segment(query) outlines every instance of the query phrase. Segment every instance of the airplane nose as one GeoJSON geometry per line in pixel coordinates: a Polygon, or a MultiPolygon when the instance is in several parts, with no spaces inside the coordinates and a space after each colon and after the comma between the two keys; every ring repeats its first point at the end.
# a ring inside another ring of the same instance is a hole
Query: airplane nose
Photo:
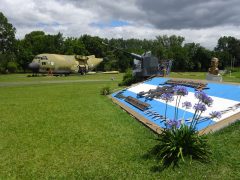
{"type": "Polygon", "coordinates": [[[29,69],[30,69],[35,72],[38,72],[40,67],[40,65],[38,64],[39,63],[33,62],[28,65],[29,69]]]}

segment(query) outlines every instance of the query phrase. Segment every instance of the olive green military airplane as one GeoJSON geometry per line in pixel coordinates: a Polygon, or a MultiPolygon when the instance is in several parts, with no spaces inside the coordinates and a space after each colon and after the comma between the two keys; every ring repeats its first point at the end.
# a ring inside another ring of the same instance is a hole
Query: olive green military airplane
{"type": "Polygon", "coordinates": [[[92,70],[98,66],[103,60],[102,58],[96,58],[95,55],[86,56],[78,55],[70,55],[50,54],[40,54],[36,56],[35,56],[32,62],[29,64],[29,68],[34,72],[32,73],[40,73],[59,74],[63,74],[67,75],[73,73],[79,73],[84,74],[92,70]]]}

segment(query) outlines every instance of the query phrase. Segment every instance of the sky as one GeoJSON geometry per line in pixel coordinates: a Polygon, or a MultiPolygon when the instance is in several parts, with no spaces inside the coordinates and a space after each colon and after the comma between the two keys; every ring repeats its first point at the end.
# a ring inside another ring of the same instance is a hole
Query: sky
{"type": "Polygon", "coordinates": [[[185,37],[185,43],[193,42],[198,43],[207,48],[212,49],[216,46],[219,38],[223,36],[232,36],[240,39],[240,1],[238,0],[119,0],[117,1],[111,0],[24,0],[0,0],[0,11],[4,14],[17,30],[16,37],[21,39],[28,33],[35,30],[42,30],[49,34],[54,34],[61,32],[64,37],[78,37],[84,34],[89,34],[95,36],[99,36],[103,38],[120,38],[127,39],[131,38],[148,39],[155,39],[156,36],[167,35],[177,35],[185,37]]]}

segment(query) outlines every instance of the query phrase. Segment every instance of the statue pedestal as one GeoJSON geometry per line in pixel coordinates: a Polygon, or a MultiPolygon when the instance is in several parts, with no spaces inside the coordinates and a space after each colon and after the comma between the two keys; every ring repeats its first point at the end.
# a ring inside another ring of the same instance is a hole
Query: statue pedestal
{"type": "Polygon", "coordinates": [[[220,74],[216,75],[215,75],[208,73],[207,72],[206,80],[211,81],[223,82],[222,81],[222,76],[220,74]]]}

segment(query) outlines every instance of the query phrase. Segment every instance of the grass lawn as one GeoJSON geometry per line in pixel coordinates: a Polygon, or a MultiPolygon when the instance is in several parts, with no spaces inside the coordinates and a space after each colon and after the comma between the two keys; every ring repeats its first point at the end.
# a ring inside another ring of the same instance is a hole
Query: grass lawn
{"type": "MultiPolygon", "coordinates": [[[[174,78],[178,78],[195,79],[201,79],[205,80],[206,78],[206,74],[208,73],[204,72],[171,72],[170,75],[170,77],[174,78]]],[[[238,72],[233,72],[230,77],[230,74],[224,74],[223,77],[223,81],[228,82],[235,82],[240,83],[240,71],[238,72]]]]}
{"type": "Polygon", "coordinates": [[[31,77],[27,77],[28,75],[32,75],[30,74],[4,74],[0,75],[0,82],[24,82],[49,81],[53,80],[55,81],[62,80],[60,81],[67,80],[110,80],[113,76],[115,80],[120,81],[122,80],[123,73],[117,74],[110,74],[96,73],[98,74],[86,75],[79,75],[75,74],[68,76],[45,76],[31,77]]]}
{"type": "MultiPolygon", "coordinates": [[[[63,77],[63,80],[68,79],[97,79],[101,81],[95,82],[90,81],[74,83],[27,85],[28,86],[12,86],[0,87],[0,179],[29,179],[64,178],[71,179],[75,178],[84,179],[182,179],[236,179],[240,177],[240,138],[240,121],[216,133],[208,135],[213,151],[212,160],[208,165],[193,161],[191,165],[187,164],[183,164],[180,168],[174,169],[167,169],[161,172],[153,172],[158,164],[154,159],[147,159],[143,157],[156,143],[155,139],[156,135],[134,119],[117,106],[111,102],[109,98],[100,95],[100,89],[105,86],[109,86],[113,89],[118,88],[117,84],[122,77],[122,73],[118,75],[99,75],[75,77],[63,77]],[[103,81],[110,80],[111,76],[115,77],[116,81],[103,81]]],[[[9,75],[5,76],[0,76],[0,82],[32,81],[37,80],[42,81],[42,78],[54,79],[54,77],[38,77],[41,79],[24,77],[18,79],[19,75],[9,75]]]]}

